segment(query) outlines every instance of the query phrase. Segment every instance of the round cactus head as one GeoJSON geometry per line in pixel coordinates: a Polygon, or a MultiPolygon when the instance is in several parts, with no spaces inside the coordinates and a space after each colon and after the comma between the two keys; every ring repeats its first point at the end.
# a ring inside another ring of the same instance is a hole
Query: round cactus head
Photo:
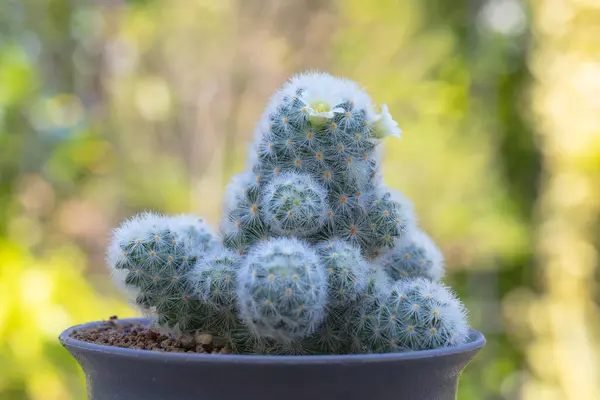
{"type": "Polygon", "coordinates": [[[195,290],[195,297],[203,306],[204,313],[203,318],[206,326],[210,326],[212,332],[222,335],[234,328],[237,324],[237,317],[235,311],[237,307],[236,280],[237,271],[239,266],[240,258],[238,254],[228,249],[218,249],[206,255],[199,260],[193,269],[189,272],[188,277],[195,290]]]}
{"type": "Polygon", "coordinates": [[[272,231],[277,234],[286,235],[294,235],[298,237],[304,237],[315,233],[321,228],[326,217],[327,206],[326,191],[308,175],[290,172],[281,175],[274,179],[265,187],[262,197],[262,208],[272,231]]]}
{"type": "Polygon", "coordinates": [[[430,349],[453,346],[464,343],[468,337],[468,325],[466,309],[449,287],[425,278],[402,279],[394,284],[391,295],[387,300],[388,314],[396,316],[398,321],[391,332],[397,344],[405,349],[412,350],[430,349]]]}
{"type": "Polygon", "coordinates": [[[424,278],[413,278],[396,281],[390,291],[379,292],[376,301],[358,309],[355,315],[354,332],[359,341],[362,351],[377,353],[412,351],[454,346],[465,342],[468,337],[468,324],[465,308],[448,287],[424,278]]]}
{"type": "Polygon", "coordinates": [[[360,249],[343,240],[335,239],[318,244],[317,251],[327,271],[328,301],[328,307],[333,308],[346,305],[358,299],[359,295],[367,290],[368,278],[370,271],[369,265],[360,253],[360,249]]]}
{"type": "Polygon", "coordinates": [[[382,267],[389,275],[392,279],[396,280],[409,277],[422,277],[430,279],[434,281],[439,281],[444,275],[444,261],[442,253],[430,237],[424,231],[417,230],[412,233],[407,244],[403,243],[396,243],[395,247],[383,255],[379,261],[382,267]]]}
{"type": "Polygon", "coordinates": [[[260,202],[260,191],[259,180],[255,174],[246,172],[235,176],[226,189],[225,196],[223,218],[220,226],[224,245],[239,254],[245,254],[253,244],[267,237],[268,233],[268,227],[264,220],[264,214],[260,202]]]}
{"type": "Polygon", "coordinates": [[[327,293],[325,270],[317,254],[309,245],[294,238],[272,238],[252,248],[238,274],[238,294],[240,302],[240,314],[245,323],[259,336],[267,336],[283,341],[289,341],[307,336],[314,332],[324,318],[327,293]]]}

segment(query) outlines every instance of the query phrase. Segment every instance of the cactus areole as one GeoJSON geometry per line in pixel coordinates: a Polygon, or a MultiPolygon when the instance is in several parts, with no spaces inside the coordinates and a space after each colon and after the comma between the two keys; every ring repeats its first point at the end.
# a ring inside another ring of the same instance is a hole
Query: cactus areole
{"type": "Polygon", "coordinates": [[[384,104],[377,111],[368,94],[352,81],[320,73],[307,73],[294,76],[272,96],[258,124],[245,171],[233,177],[226,190],[220,229],[212,229],[201,217],[190,215],[165,215],[147,211],[131,217],[114,230],[105,259],[115,282],[121,287],[144,317],[142,324],[170,337],[207,335],[220,342],[227,355],[178,354],[95,344],[69,337],[77,327],[64,332],[60,341],[78,359],[87,375],[89,398],[100,399],[230,399],[242,397],[301,399],[361,398],[455,399],[458,375],[486,340],[469,326],[466,309],[451,289],[442,282],[444,274],[443,255],[434,242],[418,225],[411,202],[399,192],[384,185],[381,171],[380,148],[386,137],[400,137],[402,132],[384,104]]]}

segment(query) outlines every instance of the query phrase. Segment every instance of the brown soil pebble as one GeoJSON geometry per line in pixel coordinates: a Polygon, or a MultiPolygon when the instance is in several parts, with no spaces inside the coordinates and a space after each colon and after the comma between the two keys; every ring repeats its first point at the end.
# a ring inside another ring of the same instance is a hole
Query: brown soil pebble
{"type": "Polygon", "coordinates": [[[74,331],[69,337],[78,340],[108,346],[155,351],[185,353],[222,354],[232,354],[231,349],[223,347],[217,347],[213,346],[212,342],[208,343],[204,340],[198,344],[193,336],[183,336],[179,338],[162,334],[151,328],[142,326],[138,323],[130,323],[120,322],[116,316],[112,316],[108,321],[104,321],[103,325],[91,328],[85,328],[74,331]]]}

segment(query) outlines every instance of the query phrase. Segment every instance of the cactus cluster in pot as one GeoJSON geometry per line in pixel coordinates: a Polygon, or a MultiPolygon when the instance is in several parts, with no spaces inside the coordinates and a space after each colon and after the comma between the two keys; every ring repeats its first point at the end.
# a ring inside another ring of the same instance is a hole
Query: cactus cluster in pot
{"type": "Polygon", "coordinates": [[[381,142],[387,137],[400,137],[401,130],[384,105],[377,109],[366,92],[354,82],[322,73],[296,74],[274,94],[259,121],[246,170],[233,178],[226,190],[222,222],[215,231],[202,218],[191,215],[164,215],[146,211],[128,219],[115,229],[106,256],[113,278],[129,293],[137,308],[153,320],[156,328],[175,333],[207,333],[219,338],[236,352],[246,354],[345,354],[403,352],[454,346],[468,341],[467,310],[449,287],[440,281],[444,275],[443,256],[433,240],[419,227],[411,202],[399,192],[384,186],[381,171],[381,142]]]}

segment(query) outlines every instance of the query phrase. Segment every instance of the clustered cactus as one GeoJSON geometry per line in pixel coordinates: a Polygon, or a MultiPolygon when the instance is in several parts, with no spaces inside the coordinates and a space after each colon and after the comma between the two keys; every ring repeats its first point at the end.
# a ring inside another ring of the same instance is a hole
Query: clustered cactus
{"type": "Polygon", "coordinates": [[[233,178],[227,189],[220,232],[216,233],[200,218],[189,215],[169,216],[146,212],[133,217],[114,230],[106,259],[115,279],[130,293],[137,307],[153,319],[157,327],[177,333],[200,332],[222,338],[235,351],[253,354],[339,354],[400,352],[452,346],[468,341],[468,326],[465,308],[449,288],[440,282],[444,273],[443,256],[431,238],[418,227],[412,205],[401,193],[385,187],[381,174],[379,144],[386,136],[400,136],[401,131],[384,104],[378,113],[368,96],[356,83],[321,73],[306,73],[291,78],[271,99],[259,123],[246,170],[233,178]]]}

